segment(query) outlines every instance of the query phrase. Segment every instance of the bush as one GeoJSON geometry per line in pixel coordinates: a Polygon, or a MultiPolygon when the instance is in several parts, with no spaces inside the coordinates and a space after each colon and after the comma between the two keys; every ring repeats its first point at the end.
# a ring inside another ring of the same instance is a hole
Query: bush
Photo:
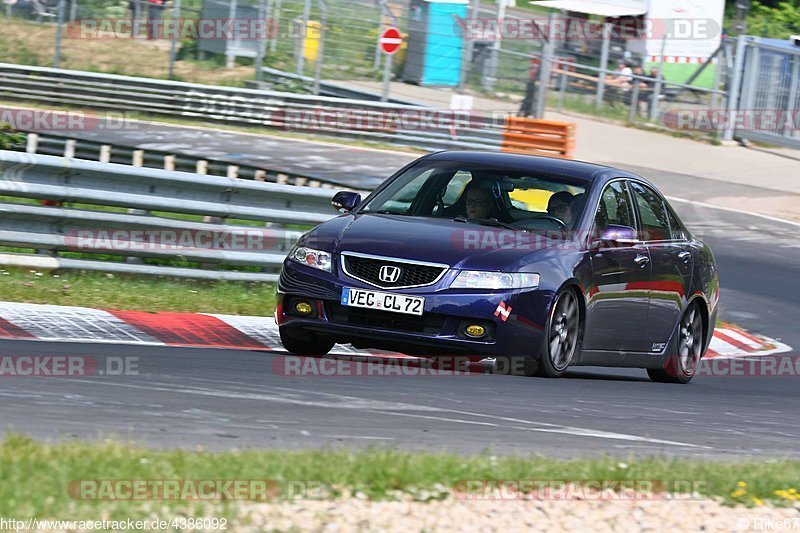
{"type": "Polygon", "coordinates": [[[754,0],[747,22],[747,34],[775,38],[787,38],[794,34],[800,33],[800,7],[795,6],[793,2],[785,1],[779,2],[777,7],[769,7],[754,0]]]}
{"type": "Polygon", "coordinates": [[[24,144],[26,140],[26,136],[24,133],[16,131],[11,124],[0,121],[0,149],[5,150],[24,144]]]}

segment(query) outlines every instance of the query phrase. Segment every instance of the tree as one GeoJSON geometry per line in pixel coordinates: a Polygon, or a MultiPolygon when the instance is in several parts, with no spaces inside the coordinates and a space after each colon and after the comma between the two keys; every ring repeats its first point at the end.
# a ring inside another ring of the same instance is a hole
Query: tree
{"type": "Polygon", "coordinates": [[[753,35],[778,38],[787,38],[793,34],[800,33],[800,0],[784,0],[775,2],[775,7],[767,6],[767,0],[762,1],[754,1],[748,19],[748,26],[747,33],[753,35]]]}

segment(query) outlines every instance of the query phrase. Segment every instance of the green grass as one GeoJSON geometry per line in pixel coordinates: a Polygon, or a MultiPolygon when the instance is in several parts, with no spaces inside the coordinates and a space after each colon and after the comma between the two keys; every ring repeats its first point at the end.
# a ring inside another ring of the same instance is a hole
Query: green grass
{"type": "Polygon", "coordinates": [[[15,270],[0,270],[0,301],[82,306],[96,308],[153,311],[200,312],[262,316],[272,316],[275,304],[275,287],[272,283],[188,280],[150,276],[140,277],[89,272],[51,273],[15,270]]]}
{"type": "MultiPolygon", "coordinates": [[[[608,458],[562,461],[539,457],[497,457],[489,453],[473,456],[403,452],[377,448],[357,452],[345,450],[303,451],[268,450],[213,452],[179,450],[155,451],[108,440],[98,443],[70,442],[46,444],[18,435],[8,435],[0,446],[0,516],[32,516],[68,519],[96,518],[102,514],[110,518],[141,517],[160,509],[190,512],[191,507],[203,504],[180,501],[103,501],[75,498],[68,493],[69,482],[84,480],[273,480],[281,491],[294,482],[305,481],[323,487],[324,497],[334,498],[342,494],[361,492],[372,500],[393,499],[400,491],[422,501],[449,497],[453,487],[462,486],[466,480],[664,481],[664,486],[693,486],[703,497],[716,497],[729,504],[741,503],[751,505],[769,501],[783,505],[795,501],[800,484],[800,462],[787,460],[722,462],[694,461],[683,458],[627,460],[608,458]]],[[[217,516],[234,513],[236,503],[228,501],[212,511],[217,516]]],[[[276,492],[276,499],[288,497],[285,492],[276,492]]]]}

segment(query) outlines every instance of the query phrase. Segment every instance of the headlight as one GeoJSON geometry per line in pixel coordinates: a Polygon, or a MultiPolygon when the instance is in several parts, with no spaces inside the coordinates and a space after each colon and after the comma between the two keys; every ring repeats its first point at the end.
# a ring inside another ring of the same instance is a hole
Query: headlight
{"type": "Polygon", "coordinates": [[[514,273],[471,271],[462,271],[452,283],[449,288],[464,289],[488,289],[492,290],[505,289],[511,289],[534,288],[538,287],[540,278],[539,274],[531,273],[514,273]]]}
{"type": "Polygon", "coordinates": [[[331,266],[332,258],[330,253],[305,247],[299,246],[292,249],[287,257],[296,262],[303,264],[329,272],[331,271],[331,266]]]}

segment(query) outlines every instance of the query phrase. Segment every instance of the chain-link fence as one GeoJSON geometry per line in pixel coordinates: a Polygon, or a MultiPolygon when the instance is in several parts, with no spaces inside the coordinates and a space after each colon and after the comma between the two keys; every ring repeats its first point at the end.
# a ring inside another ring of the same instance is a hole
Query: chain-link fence
{"type": "Polygon", "coordinates": [[[504,100],[504,110],[513,102],[521,115],[541,116],[544,105],[623,120],[672,126],[679,125],[679,113],[726,107],[725,95],[734,59],[729,47],[722,47],[703,70],[714,79],[703,87],[664,80],[664,66],[627,53],[624,39],[611,30],[605,38],[551,38],[547,25],[564,16],[541,11],[500,13],[493,3],[471,1],[435,15],[424,11],[426,2],[405,0],[7,0],[4,23],[6,46],[12,53],[8,61],[139,76],[169,78],[203,83],[241,85],[263,78],[260,66],[271,68],[268,81],[274,88],[295,91],[319,89],[319,81],[382,80],[387,57],[378,47],[379,34],[390,25],[400,28],[405,43],[392,59],[392,78],[422,85],[446,85],[455,90],[504,100]],[[502,39],[487,28],[492,20],[511,21],[531,31],[502,39]],[[301,84],[294,78],[275,76],[275,70],[318,80],[316,84],[301,84]],[[627,70],[617,67],[618,60],[627,62],[627,70]]]}
{"type": "Polygon", "coordinates": [[[735,110],[730,111],[725,135],[727,139],[736,137],[796,148],[800,148],[800,47],[775,39],[761,39],[744,36],[739,38],[737,49],[737,73],[732,83],[732,91],[735,96],[735,110]]]}

